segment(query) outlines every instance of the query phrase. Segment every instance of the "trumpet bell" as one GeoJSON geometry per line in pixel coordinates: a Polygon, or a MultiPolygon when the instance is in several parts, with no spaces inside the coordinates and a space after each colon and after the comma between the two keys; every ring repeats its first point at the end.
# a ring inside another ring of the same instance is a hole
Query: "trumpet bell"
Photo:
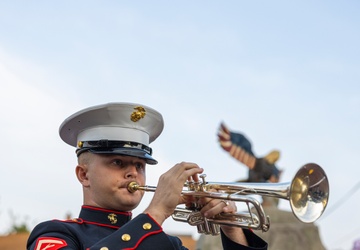
{"type": "Polygon", "coordinates": [[[325,209],[327,205],[329,196],[329,183],[326,174],[322,168],[318,165],[313,163],[309,163],[300,168],[293,179],[291,183],[290,190],[290,195],[289,199],[291,208],[295,216],[301,221],[305,223],[310,223],[315,221],[321,216],[325,209]]]}

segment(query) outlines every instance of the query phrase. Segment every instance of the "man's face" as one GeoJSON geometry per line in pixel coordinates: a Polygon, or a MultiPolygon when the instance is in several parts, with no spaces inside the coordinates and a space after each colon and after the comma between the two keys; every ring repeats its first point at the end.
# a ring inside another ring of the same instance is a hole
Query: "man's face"
{"type": "Polygon", "coordinates": [[[141,191],[137,191],[133,193],[128,192],[127,187],[131,181],[135,181],[140,185],[145,185],[145,168],[146,162],[142,159],[134,157],[117,155],[113,155],[91,154],[89,159],[83,165],[84,169],[86,169],[86,181],[82,183],[84,187],[84,204],[110,209],[125,211],[130,211],[137,207],[141,200],[144,193],[141,191]]]}

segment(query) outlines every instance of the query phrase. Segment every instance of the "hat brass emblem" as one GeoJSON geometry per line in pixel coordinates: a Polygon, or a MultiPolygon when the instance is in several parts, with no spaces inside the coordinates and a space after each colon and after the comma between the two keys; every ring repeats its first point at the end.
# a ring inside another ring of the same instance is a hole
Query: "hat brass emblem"
{"type": "Polygon", "coordinates": [[[131,115],[131,120],[134,122],[136,122],[145,117],[146,113],[145,109],[142,107],[140,106],[133,108],[137,111],[134,111],[131,115]]]}
{"type": "Polygon", "coordinates": [[[113,213],[112,213],[108,215],[108,218],[111,223],[112,224],[116,224],[117,222],[117,215],[113,213]]]}
{"type": "Polygon", "coordinates": [[[82,148],[83,144],[83,142],[82,141],[78,141],[77,146],[79,147],[77,148],[82,148]]]}

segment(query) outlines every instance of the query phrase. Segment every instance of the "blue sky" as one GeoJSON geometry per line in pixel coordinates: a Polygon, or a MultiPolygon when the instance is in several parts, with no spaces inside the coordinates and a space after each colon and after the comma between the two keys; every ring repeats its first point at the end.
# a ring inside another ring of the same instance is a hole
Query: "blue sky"
{"type": "MultiPolygon", "coordinates": [[[[66,117],[83,108],[109,102],[137,102],[155,108],[163,114],[165,121],[164,133],[152,145],[155,155],[160,163],[155,167],[148,167],[148,184],[156,185],[159,175],[179,161],[192,161],[204,168],[209,180],[218,181],[231,181],[246,177],[248,171],[224,152],[217,143],[216,136],[218,125],[223,120],[231,129],[243,132],[251,139],[255,153],[260,157],[276,147],[282,152],[278,166],[284,170],[282,181],[290,181],[299,167],[308,162],[316,162],[324,168],[330,180],[330,202],[323,218],[317,221],[324,245],[329,249],[350,249],[354,240],[360,237],[360,218],[353,213],[359,209],[359,192],[354,192],[349,200],[332,211],[332,207],[359,181],[358,159],[359,151],[360,64],[359,1],[225,1],[184,1],[178,2],[152,1],[0,1],[0,121],[2,125],[0,151],[0,233],[6,233],[13,215],[20,221],[25,220],[32,226],[43,220],[64,217],[67,212],[76,217],[82,202],[80,185],[76,181],[74,170],[76,163],[74,149],[63,143],[58,135],[58,128],[66,117]]],[[[163,227],[170,233],[196,233],[196,229],[168,220],[163,227]]],[[[141,212],[151,197],[148,193],[135,213],[141,212]]],[[[281,202],[281,209],[290,209],[286,202],[281,202]]]]}

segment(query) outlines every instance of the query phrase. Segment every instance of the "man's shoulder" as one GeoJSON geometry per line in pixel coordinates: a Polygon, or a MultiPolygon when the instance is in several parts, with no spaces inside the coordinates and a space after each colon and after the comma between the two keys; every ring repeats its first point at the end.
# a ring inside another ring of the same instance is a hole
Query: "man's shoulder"
{"type": "Polygon", "coordinates": [[[65,220],[53,219],[54,220],[50,220],[42,222],[35,226],[31,233],[32,234],[41,234],[47,232],[58,232],[65,231],[69,232],[75,230],[79,227],[77,226],[83,224],[82,220],[78,219],[65,220]]]}
{"type": "Polygon", "coordinates": [[[188,248],[186,248],[183,244],[182,240],[179,237],[170,235],[168,234],[166,234],[166,235],[173,246],[174,248],[175,249],[188,250],[188,248]]]}
{"type": "Polygon", "coordinates": [[[48,244],[56,242],[62,245],[66,243],[70,239],[79,233],[76,233],[77,229],[71,225],[76,225],[76,222],[72,222],[69,220],[49,220],[40,223],[34,227],[29,236],[27,244],[27,249],[35,249],[35,245],[37,246],[43,244],[48,244]]]}

